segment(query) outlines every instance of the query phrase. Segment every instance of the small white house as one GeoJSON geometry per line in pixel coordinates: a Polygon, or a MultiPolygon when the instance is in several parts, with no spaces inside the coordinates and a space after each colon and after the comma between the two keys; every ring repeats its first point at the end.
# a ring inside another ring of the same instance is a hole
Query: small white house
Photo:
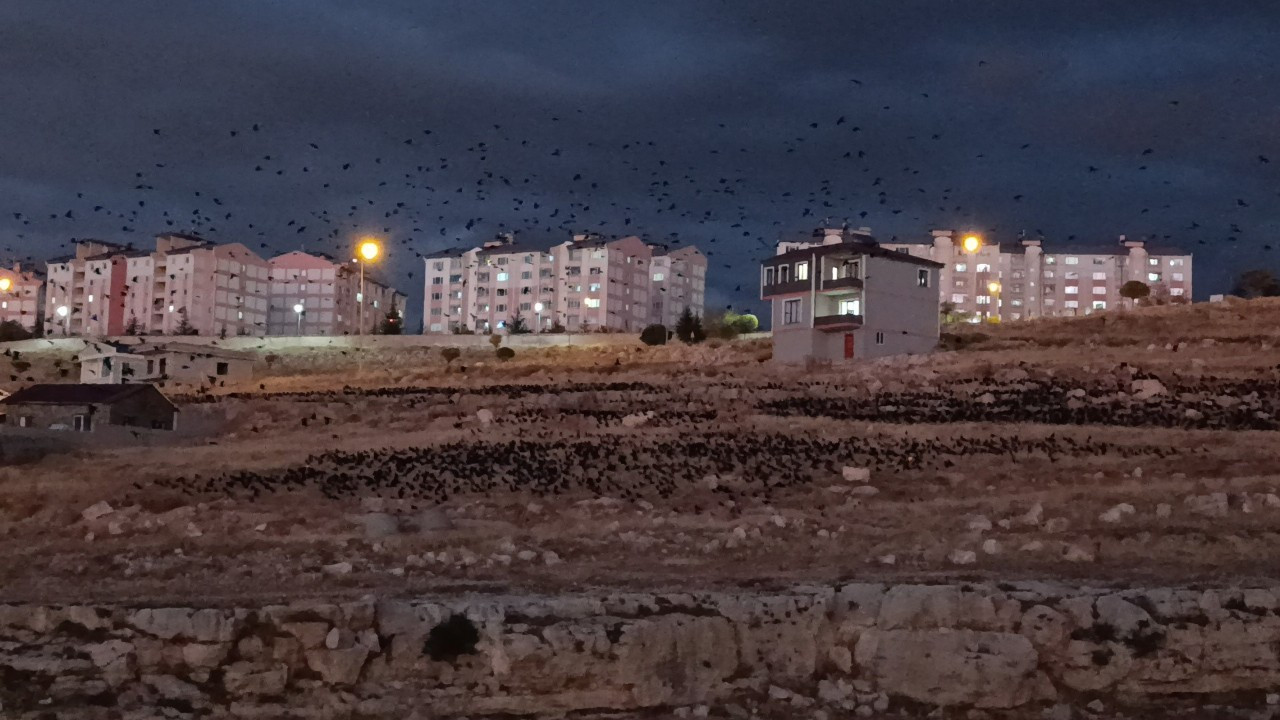
{"type": "Polygon", "coordinates": [[[177,383],[200,385],[252,380],[255,355],[251,353],[228,350],[216,347],[179,343],[155,343],[147,342],[131,345],[119,343],[90,343],[80,357],[80,383],[92,384],[177,383]]]}

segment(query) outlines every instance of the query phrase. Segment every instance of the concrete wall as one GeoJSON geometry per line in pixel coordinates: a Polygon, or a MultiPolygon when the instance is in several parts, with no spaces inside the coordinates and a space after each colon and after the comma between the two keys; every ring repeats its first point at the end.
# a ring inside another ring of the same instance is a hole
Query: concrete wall
{"type": "Polygon", "coordinates": [[[855,357],[870,358],[912,353],[924,353],[935,349],[939,338],[940,320],[937,285],[940,273],[937,269],[870,256],[867,260],[866,283],[863,308],[864,324],[856,335],[855,357]],[[924,269],[929,275],[929,285],[924,287],[919,286],[918,273],[924,269]],[[883,344],[876,343],[876,333],[883,333],[883,344]]]}
{"type": "MultiPolygon", "coordinates": [[[[666,593],[616,592],[555,596],[476,594],[403,599],[302,600],[228,607],[96,605],[0,605],[0,676],[18,680],[0,685],[4,712],[15,717],[100,718],[103,697],[123,717],[142,717],[162,706],[178,704],[197,716],[276,717],[430,717],[642,713],[685,715],[695,706],[770,705],[767,717],[795,717],[797,707],[839,717],[900,716],[965,716],[966,707],[998,712],[1003,717],[1077,717],[1089,703],[1092,716],[1168,716],[1206,704],[1267,712],[1266,695],[1280,685],[1280,620],[1276,588],[1079,589],[1034,582],[950,585],[874,584],[811,585],[776,591],[666,593]],[[461,630],[459,643],[440,640],[446,620],[461,630]]],[[[1223,717],[1261,717],[1224,712],[1223,717]]]]}

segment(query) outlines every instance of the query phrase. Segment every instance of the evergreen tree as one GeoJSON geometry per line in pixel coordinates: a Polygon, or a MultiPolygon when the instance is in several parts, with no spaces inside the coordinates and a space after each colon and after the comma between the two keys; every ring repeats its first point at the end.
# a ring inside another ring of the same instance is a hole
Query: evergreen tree
{"type": "Polygon", "coordinates": [[[697,343],[703,341],[706,336],[702,325],[701,318],[695,315],[690,308],[686,307],[678,319],[675,329],[676,336],[682,341],[686,343],[697,343]]]}

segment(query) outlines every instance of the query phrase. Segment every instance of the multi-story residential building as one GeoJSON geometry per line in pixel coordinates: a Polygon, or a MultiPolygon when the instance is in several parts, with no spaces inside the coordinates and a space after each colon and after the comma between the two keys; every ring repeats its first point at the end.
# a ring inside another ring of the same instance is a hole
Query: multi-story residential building
{"type": "Polygon", "coordinates": [[[337,336],[376,333],[389,312],[394,311],[403,315],[404,295],[373,277],[366,268],[362,291],[360,267],[354,262],[341,262],[323,253],[296,251],[277,256],[269,261],[271,281],[267,335],[337,336]]]}
{"type": "MultiPolygon", "coordinates": [[[[514,234],[505,234],[475,249],[431,254],[425,258],[424,332],[494,332],[508,328],[518,318],[533,331],[548,331],[559,327],[576,332],[599,330],[638,332],[647,324],[660,321],[662,308],[655,310],[654,249],[636,236],[614,239],[578,234],[568,241],[515,239],[514,234]]],[[[705,281],[706,260],[686,251],[673,261],[664,261],[663,268],[675,262],[684,263],[692,280],[680,285],[692,310],[701,315],[705,281]]]]}
{"type": "Polygon", "coordinates": [[[102,241],[77,241],[75,256],[49,261],[45,310],[46,335],[109,336],[125,334],[177,334],[184,331],[204,335],[264,335],[267,327],[268,264],[241,243],[216,244],[193,235],[167,234],[157,236],[154,253],[102,241]]]}
{"type": "Polygon", "coordinates": [[[700,316],[704,307],[707,259],[696,247],[688,246],[674,250],[655,249],[651,265],[652,294],[651,321],[673,329],[686,308],[700,316]]]}
{"type": "Polygon", "coordinates": [[[16,263],[11,269],[0,267],[0,323],[15,322],[25,330],[33,333],[41,329],[44,281],[38,273],[30,270],[25,271],[16,263]]]}
{"type": "Polygon", "coordinates": [[[940,320],[936,290],[942,264],[883,247],[865,232],[840,229],[817,229],[808,237],[781,241],[775,256],[761,263],[761,298],[772,302],[773,360],[786,363],[859,359],[931,351],[938,343],[940,320]]]}
{"type": "Polygon", "coordinates": [[[1025,239],[1017,242],[985,243],[980,236],[946,231],[934,231],[930,242],[893,244],[884,246],[943,263],[938,302],[947,303],[976,321],[996,317],[1008,321],[1044,316],[1072,316],[1121,307],[1130,302],[1120,297],[1120,287],[1133,279],[1149,286],[1153,296],[1190,299],[1192,292],[1192,254],[1183,250],[1121,236],[1119,252],[1096,246],[1056,245],[1025,239]]]}

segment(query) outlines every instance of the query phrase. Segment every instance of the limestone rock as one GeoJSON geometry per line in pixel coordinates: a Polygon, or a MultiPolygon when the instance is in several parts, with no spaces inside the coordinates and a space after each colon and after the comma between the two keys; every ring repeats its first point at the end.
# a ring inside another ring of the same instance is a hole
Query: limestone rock
{"type": "Polygon", "coordinates": [[[846,482],[855,483],[868,483],[871,479],[870,469],[865,467],[856,467],[846,466],[842,468],[842,477],[846,482]]]}
{"type": "Polygon", "coordinates": [[[104,500],[94,504],[85,509],[81,512],[81,516],[86,522],[91,522],[114,512],[113,508],[109,503],[104,500]]]}
{"type": "Polygon", "coordinates": [[[862,633],[855,648],[855,660],[862,675],[873,679],[875,686],[891,695],[905,696],[915,701],[943,706],[970,705],[980,708],[1013,708],[1037,698],[1044,692],[1037,671],[1037,655],[1030,641],[1021,635],[967,630],[897,630],[885,631],[872,629],[862,633]]]}
{"type": "Polygon", "coordinates": [[[321,648],[306,651],[305,656],[307,665],[321,676],[326,683],[349,685],[357,682],[369,654],[369,649],[357,645],[349,648],[336,650],[321,648]]]}
{"type": "Polygon", "coordinates": [[[267,668],[260,668],[251,663],[242,661],[231,664],[225,669],[223,675],[223,685],[228,694],[235,696],[258,695],[281,695],[287,686],[288,676],[288,668],[282,664],[277,664],[267,668]]]}

